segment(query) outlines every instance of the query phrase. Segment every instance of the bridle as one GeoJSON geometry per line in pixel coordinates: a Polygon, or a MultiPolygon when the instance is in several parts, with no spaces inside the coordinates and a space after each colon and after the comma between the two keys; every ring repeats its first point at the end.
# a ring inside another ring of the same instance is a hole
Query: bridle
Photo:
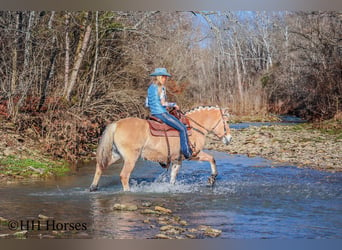
{"type": "MultiPolygon", "coordinates": [[[[193,123],[197,125],[201,128],[205,130],[207,133],[211,133],[211,132],[217,137],[221,140],[226,134],[227,133],[226,122],[224,120],[224,115],[221,108],[219,108],[221,116],[221,117],[212,129],[208,129],[206,128],[190,117],[187,116],[187,118],[193,122],[193,123]],[[214,131],[216,128],[220,123],[221,122],[223,122],[224,130],[224,135],[222,136],[218,136],[214,131]]],[[[205,136],[205,133],[197,128],[192,127],[193,130],[200,133],[201,134],[205,136]]]]}

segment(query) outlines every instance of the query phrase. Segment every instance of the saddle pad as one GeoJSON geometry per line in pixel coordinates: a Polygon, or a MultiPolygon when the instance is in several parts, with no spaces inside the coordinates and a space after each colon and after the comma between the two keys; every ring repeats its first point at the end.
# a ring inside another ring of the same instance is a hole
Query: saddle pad
{"type": "MultiPolygon", "coordinates": [[[[158,122],[154,120],[147,120],[148,123],[150,127],[151,134],[154,136],[164,137],[165,135],[165,130],[168,137],[179,137],[179,132],[175,129],[167,125],[168,124],[158,122]]],[[[192,131],[190,127],[187,127],[187,131],[189,136],[191,135],[192,131]]]]}

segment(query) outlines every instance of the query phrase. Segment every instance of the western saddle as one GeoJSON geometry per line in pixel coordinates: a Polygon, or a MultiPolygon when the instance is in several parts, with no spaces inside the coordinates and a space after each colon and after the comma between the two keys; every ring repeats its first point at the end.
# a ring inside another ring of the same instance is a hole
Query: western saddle
{"type": "MultiPolygon", "coordinates": [[[[150,127],[150,131],[153,136],[163,137],[167,136],[168,137],[177,137],[179,136],[179,132],[175,129],[166,124],[161,120],[158,118],[151,115],[147,118],[147,122],[148,122],[150,127]]],[[[174,116],[178,119],[185,125],[187,129],[188,135],[191,135],[192,131],[190,125],[189,119],[180,111],[175,109],[170,111],[170,114],[174,116]]]]}

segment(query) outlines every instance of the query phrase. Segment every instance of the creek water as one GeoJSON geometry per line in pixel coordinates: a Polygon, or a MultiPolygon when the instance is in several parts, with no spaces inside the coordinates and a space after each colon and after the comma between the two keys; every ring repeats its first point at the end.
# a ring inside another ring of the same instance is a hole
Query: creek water
{"type": "Polygon", "coordinates": [[[273,166],[272,162],[262,158],[250,158],[240,155],[231,155],[221,152],[207,151],[215,156],[219,173],[215,186],[211,189],[205,185],[210,174],[209,164],[202,162],[184,162],[174,186],[169,184],[169,172],[163,169],[155,163],[139,160],[131,177],[131,192],[122,192],[119,176],[121,163],[116,163],[107,170],[101,178],[99,191],[92,193],[88,191],[94,172],[94,162],[83,164],[71,175],[47,180],[28,180],[0,183],[0,216],[13,221],[0,225],[0,234],[14,233],[8,229],[16,226],[18,230],[27,229],[29,238],[48,237],[54,235],[64,238],[85,238],[136,239],[153,238],[159,231],[159,227],[151,228],[149,224],[143,223],[146,216],[136,212],[113,212],[112,207],[116,203],[141,205],[144,201],[163,205],[188,222],[189,226],[207,225],[223,231],[219,239],[256,239],[265,238],[288,239],[307,239],[311,238],[330,239],[342,239],[342,173],[331,173],[288,166],[273,166]],[[50,217],[48,221],[48,228],[44,227],[38,216],[40,214],[50,217]],[[37,229],[37,221],[41,224],[41,228],[37,229]],[[67,231],[61,236],[60,230],[67,231]]]}

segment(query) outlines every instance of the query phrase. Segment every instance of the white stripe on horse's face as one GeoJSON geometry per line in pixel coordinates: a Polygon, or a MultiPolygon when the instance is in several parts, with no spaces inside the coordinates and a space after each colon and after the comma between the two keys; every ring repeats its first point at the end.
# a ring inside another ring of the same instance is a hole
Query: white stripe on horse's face
{"type": "Polygon", "coordinates": [[[232,136],[230,135],[226,135],[222,138],[222,142],[226,145],[228,145],[232,140],[232,136]]]}

